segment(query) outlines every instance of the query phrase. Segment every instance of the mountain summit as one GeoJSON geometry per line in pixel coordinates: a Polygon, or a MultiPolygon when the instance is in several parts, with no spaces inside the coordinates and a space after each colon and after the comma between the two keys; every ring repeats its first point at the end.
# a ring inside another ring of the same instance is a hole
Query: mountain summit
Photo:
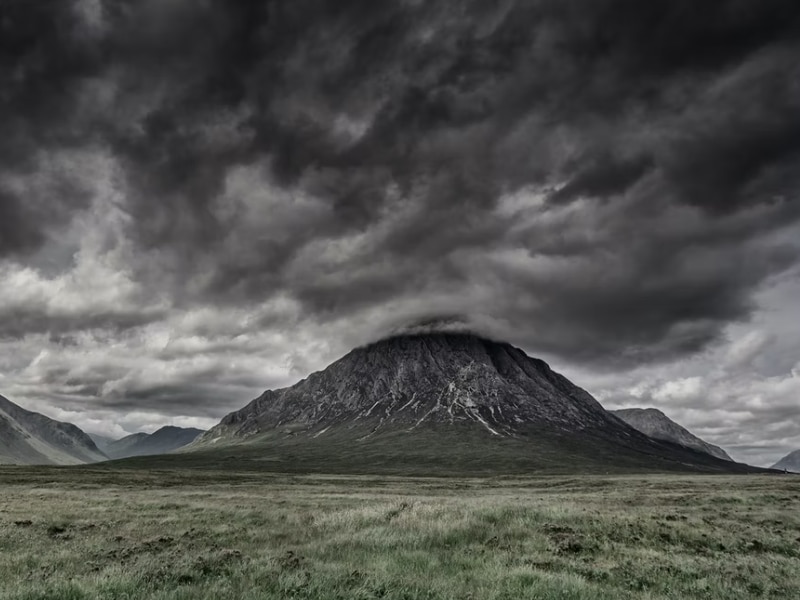
{"type": "MultiPolygon", "coordinates": [[[[392,337],[354,350],[325,369],[286,389],[270,390],[240,410],[232,413],[186,448],[195,452],[236,446],[241,451],[260,453],[274,461],[339,460],[338,469],[349,459],[365,462],[364,469],[379,468],[401,461],[424,473],[421,462],[439,467],[446,463],[472,469],[477,461],[484,470],[511,465],[507,470],[572,469],[578,464],[609,469],[624,465],[666,469],[732,470],[741,467],[671,443],[651,439],[604,410],[592,396],[523,351],[508,344],[460,333],[430,333],[392,337]]],[[[308,468],[321,468],[318,462],[308,468]]]]}
{"type": "Polygon", "coordinates": [[[343,427],[370,436],[383,430],[400,429],[409,430],[446,424],[462,424],[477,427],[494,436],[524,435],[530,425],[545,425],[556,430],[571,431],[616,425],[599,403],[586,392],[551,370],[545,362],[530,358],[517,348],[465,334],[427,334],[395,337],[353,351],[323,371],[313,374],[293,387],[267,392],[244,408],[225,417],[220,424],[203,436],[204,441],[224,436],[244,437],[271,429],[322,435],[330,427],[343,427]]]}

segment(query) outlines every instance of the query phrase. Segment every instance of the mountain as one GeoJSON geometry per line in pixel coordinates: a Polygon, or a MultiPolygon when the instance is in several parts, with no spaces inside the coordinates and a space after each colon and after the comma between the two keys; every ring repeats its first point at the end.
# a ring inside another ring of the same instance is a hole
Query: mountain
{"type": "Polygon", "coordinates": [[[98,434],[88,433],[89,436],[98,448],[105,453],[105,450],[109,444],[113,443],[116,439],[98,434]]]}
{"type": "Polygon", "coordinates": [[[800,473],[800,449],[789,454],[776,463],[772,468],[779,470],[800,473]]]}
{"type": "Polygon", "coordinates": [[[708,443],[696,436],[680,425],[670,419],[662,412],[654,408],[630,408],[610,412],[641,432],[653,438],[673,442],[711,455],[724,460],[733,461],[722,448],[708,443]]]}
{"type": "Polygon", "coordinates": [[[136,445],[146,439],[150,435],[145,433],[135,433],[116,440],[111,439],[107,443],[98,446],[111,458],[114,459],[137,455],[135,451],[136,445]]]}
{"type": "Polygon", "coordinates": [[[110,458],[115,459],[139,456],[146,456],[164,454],[174,451],[185,446],[195,440],[204,431],[199,429],[166,426],[151,434],[143,433],[136,433],[117,440],[111,440],[103,446],[103,450],[110,458]]]}
{"type": "Polygon", "coordinates": [[[38,413],[27,411],[0,395],[0,464],[15,464],[34,465],[38,464],[71,465],[101,461],[108,459],[97,447],[90,437],[73,424],[56,421],[38,413]]]}
{"type": "Polygon", "coordinates": [[[516,347],[467,334],[434,333],[393,337],[355,350],[326,368],[291,387],[267,391],[245,407],[228,415],[174,458],[189,463],[299,471],[412,473],[595,472],[658,470],[742,471],[750,469],[670,442],[651,439],[606,411],[591,395],[555,372],[544,362],[530,357],[516,347]]]}

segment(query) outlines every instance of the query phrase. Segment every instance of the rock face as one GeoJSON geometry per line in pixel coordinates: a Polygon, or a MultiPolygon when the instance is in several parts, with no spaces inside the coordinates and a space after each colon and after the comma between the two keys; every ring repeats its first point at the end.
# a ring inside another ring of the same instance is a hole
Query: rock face
{"type": "Polygon", "coordinates": [[[800,449],[789,454],[776,463],[772,468],[774,469],[787,471],[796,473],[800,473],[800,449]]]}
{"type": "Polygon", "coordinates": [[[108,459],[97,447],[90,437],[74,425],[56,421],[38,413],[25,410],[0,395],[0,464],[42,465],[74,465],[101,461],[108,459]]]}
{"type": "Polygon", "coordinates": [[[353,351],[327,368],[289,388],[268,391],[241,410],[231,413],[199,439],[198,443],[211,443],[220,439],[243,438],[273,429],[319,436],[331,428],[355,429],[365,438],[384,431],[400,429],[411,432],[418,428],[446,424],[470,424],[495,437],[521,435],[533,424],[565,431],[607,427],[623,430],[624,426],[610,416],[594,398],[552,370],[543,361],[530,358],[517,348],[464,334],[428,334],[393,338],[353,351]]]}
{"type": "Polygon", "coordinates": [[[653,408],[632,408],[630,409],[623,409],[611,412],[637,430],[653,438],[673,442],[724,460],[732,460],[722,448],[708,443],[693,434],[686,429],[670,419],[662,412],[653,408]]]}
{"type": "Polygon", "coordinates": [[[103,450],[109,458],[116,459],[138,456],[147,456],[163,454],[172,452],[189,444],[202,434],[203,430],[192,428],[185,428],[166,426],[151,434],[143,433],[136,433],[117,440],[111,440],[102,445],[103,450]]]}

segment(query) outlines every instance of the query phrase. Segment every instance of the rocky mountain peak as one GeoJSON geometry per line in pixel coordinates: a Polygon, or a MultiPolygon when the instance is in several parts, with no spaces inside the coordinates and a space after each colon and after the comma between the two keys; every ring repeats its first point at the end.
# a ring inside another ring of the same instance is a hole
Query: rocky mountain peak
{"type": "Polygon", "coordinates": [[[389,429],[413,430],[417,428],[459,424],[477,427],[494,436],[514,436],[535,425],[568,431],[618,425],[590,395],[550,369],[544,361],[528,357],[523,351],[508,344],[465,333],[427,333],[395,336],[354,350],[325,369],[289,388],[266,392],[243,409],[230,414],[200,439],[205,442],[227,436],[247,436],[273,429],[322,435],[331,427],[359,428],[365,437],[389,429]]]}
{"type": "Polygon", "coordinates": [[[288,388],[267,391],[240,410],[233,412],[183,450],[185,460],[255,461],[261,467],[320,472],[528,472],[532,470],[611,469],[746,471],[751,469],[674,443],[652,439],[603,409],[592,396],[551,369],[544,361],[532,358],[514,346],[464,332],[407,332],[355,349],[323,370],[288,388]]]}

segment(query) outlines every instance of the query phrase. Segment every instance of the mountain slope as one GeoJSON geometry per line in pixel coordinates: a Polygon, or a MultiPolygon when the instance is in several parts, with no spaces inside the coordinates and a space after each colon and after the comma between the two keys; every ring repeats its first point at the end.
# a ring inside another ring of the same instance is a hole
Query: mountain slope
{"type": "Polygon", "coordinates": [[[0,395],[0,464],[23,464],[27,465],[42,464],[69,465],[89,463],[107,459],[87,434],[74,425],[56,421],[38,413],[25,410],[0,395]]]}
{"type": "Polygon", "coordinates": [[[113,438],[97,434],[89,433],[89,436],[95,444],[101,451],[105,453],[107,446],[116,440],[113,438]]]}
{"type": "Polygon", "coordinates": [[[143,433],[133,434],[109,443],[105,447],[105,452],[110,458],[115,459],[139,456],[148,456],[169,453],[185,446],[195,440],[204,430],[166,426],[151,434],[143,433]]]}
{"type": "Polygon", "coordinates": [[[465,334],[438,333],[394,337],[353,351],[323,370],[288,388],[269,391],[225,418],[184,450],[206,455],[182,458],[187,461],[217,460],[256,461],[274,468],[297,470],[345,470],[349,472],[491,472],[603,470],[744,470],[748,469],[675,444],[651,439],[605,411],[592,396],[549,368],[543,361],[531,358],[515,347],[465,334]]]}
{"type": "Polygon", "coordinates": [[[653,408],[630,408],[610,412],[624,421],[637,430],[653,438],[673,442],[692,449],[709,454],[723,460],[733,461],[722,448],[706,442],[693,434],[683,427],[670,419],[662,412],[653,408]]]}
{"type": "Polygon", "coordinates": [[[771,468],[779,470],[783,470],[796,473],[800,473],[800,450],[797,450],[784,457],[771,468]]]}

